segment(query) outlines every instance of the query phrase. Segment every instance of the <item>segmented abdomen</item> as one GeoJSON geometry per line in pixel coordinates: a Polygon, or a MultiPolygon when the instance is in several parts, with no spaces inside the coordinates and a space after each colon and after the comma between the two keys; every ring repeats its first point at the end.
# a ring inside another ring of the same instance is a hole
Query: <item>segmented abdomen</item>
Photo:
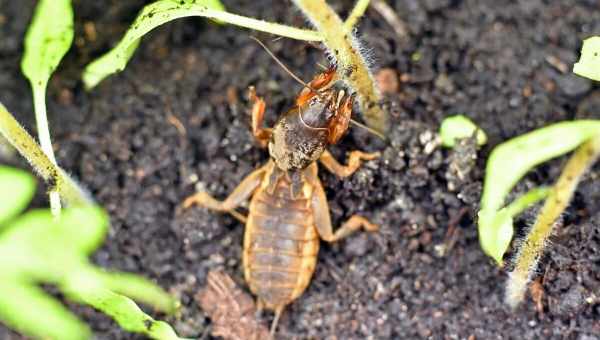
{"type": "Polygon", "coordinates": [[[260,189],[254,196],[250,204],[249,215],[245,231],[243,260],[245,276],[251,290],[266,307],[273,310],[284,306],[300,296],[310,282],[316,263],[317,254],[319,249],[319,237],[315,228],[312,210],[310,206],[310,198],[292,199],[289,192],[289,184],[285,181],[280,181],[272,194],[260,189]]]}

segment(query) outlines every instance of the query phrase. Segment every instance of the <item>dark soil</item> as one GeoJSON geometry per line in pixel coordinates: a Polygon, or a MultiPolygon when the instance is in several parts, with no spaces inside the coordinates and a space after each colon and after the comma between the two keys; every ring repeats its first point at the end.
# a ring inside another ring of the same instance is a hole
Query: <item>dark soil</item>
{"type": "MultiPolygon", "coordinates": [[[[278,334],[281,339],[399,339],[403,338],[470,339],[600,339],[600,184],[597,169],[582,183],[540,267],[543,292],[541,311],[530,298],[512,313],[502,302],[506,271],[495,267],[479,248],[475,221],[486,158],[494,144],[555,121],[599,116],[600,94],[590,82],[569,73],[584,37],[600,33],[600,4],[594,0],[562,1],[397,0],[392,5],[409,26],[410,38],[403,42],[375,10],[369,9],[359,28],[360,39],[371,49],[374,68],[393,68],[403,80],[399,92],[387,95],[392,121],[389,145],[383,145],[356,128],[332,152],[341,160],[349,149],[384,150],[382,159],[370,162],[348,180],[340,180],[323,170],[321,174],[328,196],[335,226],[357,212],[381,224],[381,233],[359,233],[334,245],[323,244],[314,278],[306,292],[284,312],[278,334]],[[448,165],[461,157],[436,145],[434,136],[443,117],[460,113],[468,115],[488,133],[490,143],[479,154],[466,179],[457,182],[448,165]]],[[[255,33],[229,26],[219,26],[198,18],[182,19],[155,30],[145,40],[124,73],[111,77],[90,93],[84,91],[79,77],[84,65],[111,47],[121,36],[145,1],[76,1],[76,42],[50,83],[48,99],[51,126],[59,163],[83,183],[112,216],[112,227],[105,245],[95,254],[95,261],[104,267],[144,274],[181,298],[183,309],[181,319],[169,319],[181,336],[198,337],[206,333],[210,322],[192,300],[210,269],[222,267],[244,288],[240,261],[243,226],[232,217],[196,208],[178,214],[177,207],[186,196],[203,187],[221,199],[246,175],[266,161],[267,153],[256,146],[251,138],[245,90],[252,83],[266,99],[268,123],[289,106],[300,88],[248,36],[255,33]]],[[[23,36],[35,2],[0,0],[0,99],[31,131],[35,131],[29,86],[19,70],[23,36]]],[[[305,79],[309,79],[327,59],[322,51],[305,43],[259,34],[280,58],[305,79]]],[[[300,26],[306,22],[288,1],[223,1],[232,12],[300,26]]],[[[77,312],[90,323],[99,339],[127,339],[136,337],[119,329],[110,319],[88,308],[76,307],[77,312]]],[[[552,183],[564,162],[564,158],[540,167],[517,187],[518,193],[541,183],[552,183]]],[[[330,1],[345,16],[353,2],[330,1]]],[[[0,326],[0,339],[19,338],[0,326]]],[[[522,228],[531,223],[531,212],[517,223],[522,228]]],[[[4,163],[26,166],[22,160],[4,159],[4,163]]]]}

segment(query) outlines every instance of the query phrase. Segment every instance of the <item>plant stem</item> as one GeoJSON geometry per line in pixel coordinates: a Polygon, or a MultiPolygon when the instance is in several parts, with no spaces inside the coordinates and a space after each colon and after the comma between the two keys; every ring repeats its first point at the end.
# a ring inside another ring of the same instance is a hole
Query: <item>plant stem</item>
{"type": "MultiPolygon", "coordinates": [[[[324,42],[330,53],[337,63],[337,71],[340,78],[358,93],[361,109],[369,126],[383,133],[387,128],[387,116],[379,104],[380,95],[375,86],[375,82],[369,70],[367,61],[361,52],[360,45],[353,35],[347,32],[344,24],[340,18],[324,0],[294,0],[294,2],[304,13],[323,36],[324,42]]],[[[365,5],[366,1],[359,1],[358,5],[365,5]]],[[[352,13],[361,13],[358,9],[352,13]]]]}
{"type": "Polygon", "coordinates": [[[364,14],[371,0],[358,0],[354,7],[352,11],[344,23],[344,29],[346,33],[350,32],[355,25],[358,21],[364,14]]]}
{"type": "Polygon", "coordinates": [[[91,198],[59,167],[53,163],[31,136],[14,118],[0,102],[0,132],[32,166],[36,172],[40,175],[50,187],[52,191],[57,191],[66,203],[73,205],[92,204],[91,198]]]}
{"type": "Polygon", "coordinates": [[[577,186],[583,175],[600,156],[600,136],[596,136],[581,145],[567,163],[555,185],[551,189],[550,193],[537,217],[536,221],[523,242],[521,248],[516,256],[515,269],[510,275],[507,284],[506,301],[512,308],[516,307],[523,298],[525,291],[543,251],[547,239],[551,234],[556,221],[569,203],[577,186]]]}
{"type": "MultiPolygon", "coordinates": [[[[32,88],[34,100],[34,107],[39,141],[42,150],[51,162],[55,165],[57,165],[52,145],[48,123],[46,109],[45,98],[46,84],[32,84],[32,88]]],[[[55,188],[51,188],[49,192],[49,198],[52,215],[56,217],[60,215],[61,207],[60,197],[57,190],[55,188]]]]}
{"type": "Polygon", "coordinates": [[[323,37],[317,32],[309,30],[297,28],[281,24],[269,22],[252,18],[246,17],[231,13],[217,10],[207,9],[203,11],[190,11],[188,15],[176,16],[181,17],[195,15],[204,16],[239,26],[282,36],[298,40],[311,41],[322,41],[323,37]]]}
{"type": "Polygon", "coordinates": [[[375,11],[377,11],[388,23],[394,30],[396,34],[401,40],[405,41],[408,37],[408,31],[407,24],[399,18],[395,10],[384,0],[373,0],[372,5],[375,11]]]}
{"type": "Polygon", "coordinates": [[[505,208],[508,215],[514,217],[518,215],[530,206],[548,197],[552,189],[545,187],[538,187],[531,190],[521,196],[512,202],[505,208]]]}

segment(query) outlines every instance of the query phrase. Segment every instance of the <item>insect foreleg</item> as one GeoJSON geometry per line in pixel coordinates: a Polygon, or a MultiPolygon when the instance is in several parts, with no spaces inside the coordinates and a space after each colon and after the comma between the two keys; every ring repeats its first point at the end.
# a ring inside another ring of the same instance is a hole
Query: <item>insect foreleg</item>
{"type": "Polygon", "coordinates": [[[319,160],[329,171],[333,173],[339,177],[344,178],[349,176],[356,172],[361,165],[363,160],[372,160],[380,156],[380,152],[372,153],[367,153],[360,151],[351,151],[349,157],[347,165],[341,165],[327,150],[324,151],[319,160]]]}

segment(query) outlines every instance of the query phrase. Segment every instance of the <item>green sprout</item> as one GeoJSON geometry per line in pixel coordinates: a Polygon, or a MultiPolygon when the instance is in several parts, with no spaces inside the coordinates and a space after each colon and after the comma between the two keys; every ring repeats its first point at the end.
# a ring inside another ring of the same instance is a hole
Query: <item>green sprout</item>
{"type": "Polygon", "coordinates": [[[83,82],[88,90],[94,88],[97,84],[110,75],[123,70],[139,45],[142,37],[153,29],[177,18],[199,16],[251,29],[305,41],[323,41],[338,61],[338,71],[340,78],[357,91],[367,124],[381,132],[387,128],[387,117],[379,104],[380,97],[359,46],[351,31],[368,6],[369,0],[359,0],[346,22],[342,23],[337,14],[323,1],[315,1],[316,11],[312,1],[295,1],[320,31],[315,31],[293,27],[242,16],[227,12],[219,0],[159,0],[144,7],[123,37],[114,48],[86,66],[82,76],[83,82]]]}
{"type": "Polygon", "coordinates": [[[574,66],[573,71],[576,74],[593,80],[600,81],[600,36],[594,36],[596,37],[591,37],[583,41],[580,59],[574,66]]]}
{"type": "Polygon", "coordinates": [[[144,334],[155,339],[179,339],[168,324],[153,319],[144,313],[128,296],[162,311],[173,313],[176,308],[176,302],[158,286],[140,277],[125,273],[109,273],[89,263],[88,256],[101,245],[108,229],[108,217],[101,208],[89,205],[64,209],[60,216],[54,218],[48,209],[34,210],[18,216],[33,196],[35,189],[35,182],[32,176],[21,170],[0,166],[0,187],[11,190],[11,196],[0,195],[0,319],[10,327],[28,336],[40,339],[89,339],[91,335],[90,329],[56,299],[45,293],[39,284],[50,284],[55,286],[69,299],[89,305],[113,317],[123,329],[144,334]]]}
{"type": "MultiPolygon", "coordinates": [[[[551,125],[512,139],[497,146],[491,153],[486,166],[486,172],[479,216],[479,237],[481,245],[484,251],[501,265],[503,256],[508,248],[513,235],[512,218],[514,213],[519,213],[523,210],[516,208],[506,209],[504,202],[509,193],[519,180],[529,171],[536,166],[551,159],[562,155],[571,151],[600,132],[600,121],[590,120],[581,120],[570,122],[563,122],[551,125]]],[[[526,202],[534,202],[544,197],[539,192],[525,197],[526,202]]]]}
{"type": "Polygon", "coordinates": [[[556,223],[562,213],[570,202],[578,184],[584,174],[600,156],[600,131],[597,131],[596,135],[581,145],[568,161],[555,185],[550,190],[548,196],[533,226],[522,243],[515,259],[515,269],[511,272],[507,284],[506,301],[511,307],[515,308],[523,298],[527,285],[531,279],[538,261],[544,249],[556,223]]]}
{"type": "Polygon", "coordinates": [[[516,269],[511,273],[507,288],[506,302],[515,307],[521,300],[525,289],[555,223],[570,201],[574,191],[583,174],[595,160],[600,152],[600,120],[581,120],[576,121],[557,123],[520,136],[499,145],[492,152],[488,160],[479,216],[479,238],[483,251],[496,260],[497,264],[502,266],[504,256],[513,238],[513,219],[525,209],[536,202],[546,199],[533,227],[520,245],[515,258],[516,269]],[[529,171],[536,166],[551,159],[567,153],[579,148],[567,164],[556,184],[550,188],[536,187],[505,207],[504,201],[517,182],[529,171]]]}
{"type": "Polygon", "coordinates": [[[476,135],[476,141],[479,146],[487,144],[487,136],[483,130],[476,125],[467,117],[463,115],[456,115],[445,118],[442,123],[440,129],[440,135],[443,146],[451,148],[455,146],[457,140],[471,137],[476,135]]]}
{"type": "MultiPolygon", "coordinates": [[[[56,161],[53,150],[47,118],[45,97],[48,80],[70,47],[73,39],[73,12],[70,0],[39,0],[25,39],[25,50],[21,65],[23,74],[29,79],[33,94],[36,120],[39,140],[43,151],[52,163],[56,166],[56,161]]],[[[51,210],[55,216],[60,213],[61,205],[59,193],[52,189],[49,194],[51,210]]]]}

